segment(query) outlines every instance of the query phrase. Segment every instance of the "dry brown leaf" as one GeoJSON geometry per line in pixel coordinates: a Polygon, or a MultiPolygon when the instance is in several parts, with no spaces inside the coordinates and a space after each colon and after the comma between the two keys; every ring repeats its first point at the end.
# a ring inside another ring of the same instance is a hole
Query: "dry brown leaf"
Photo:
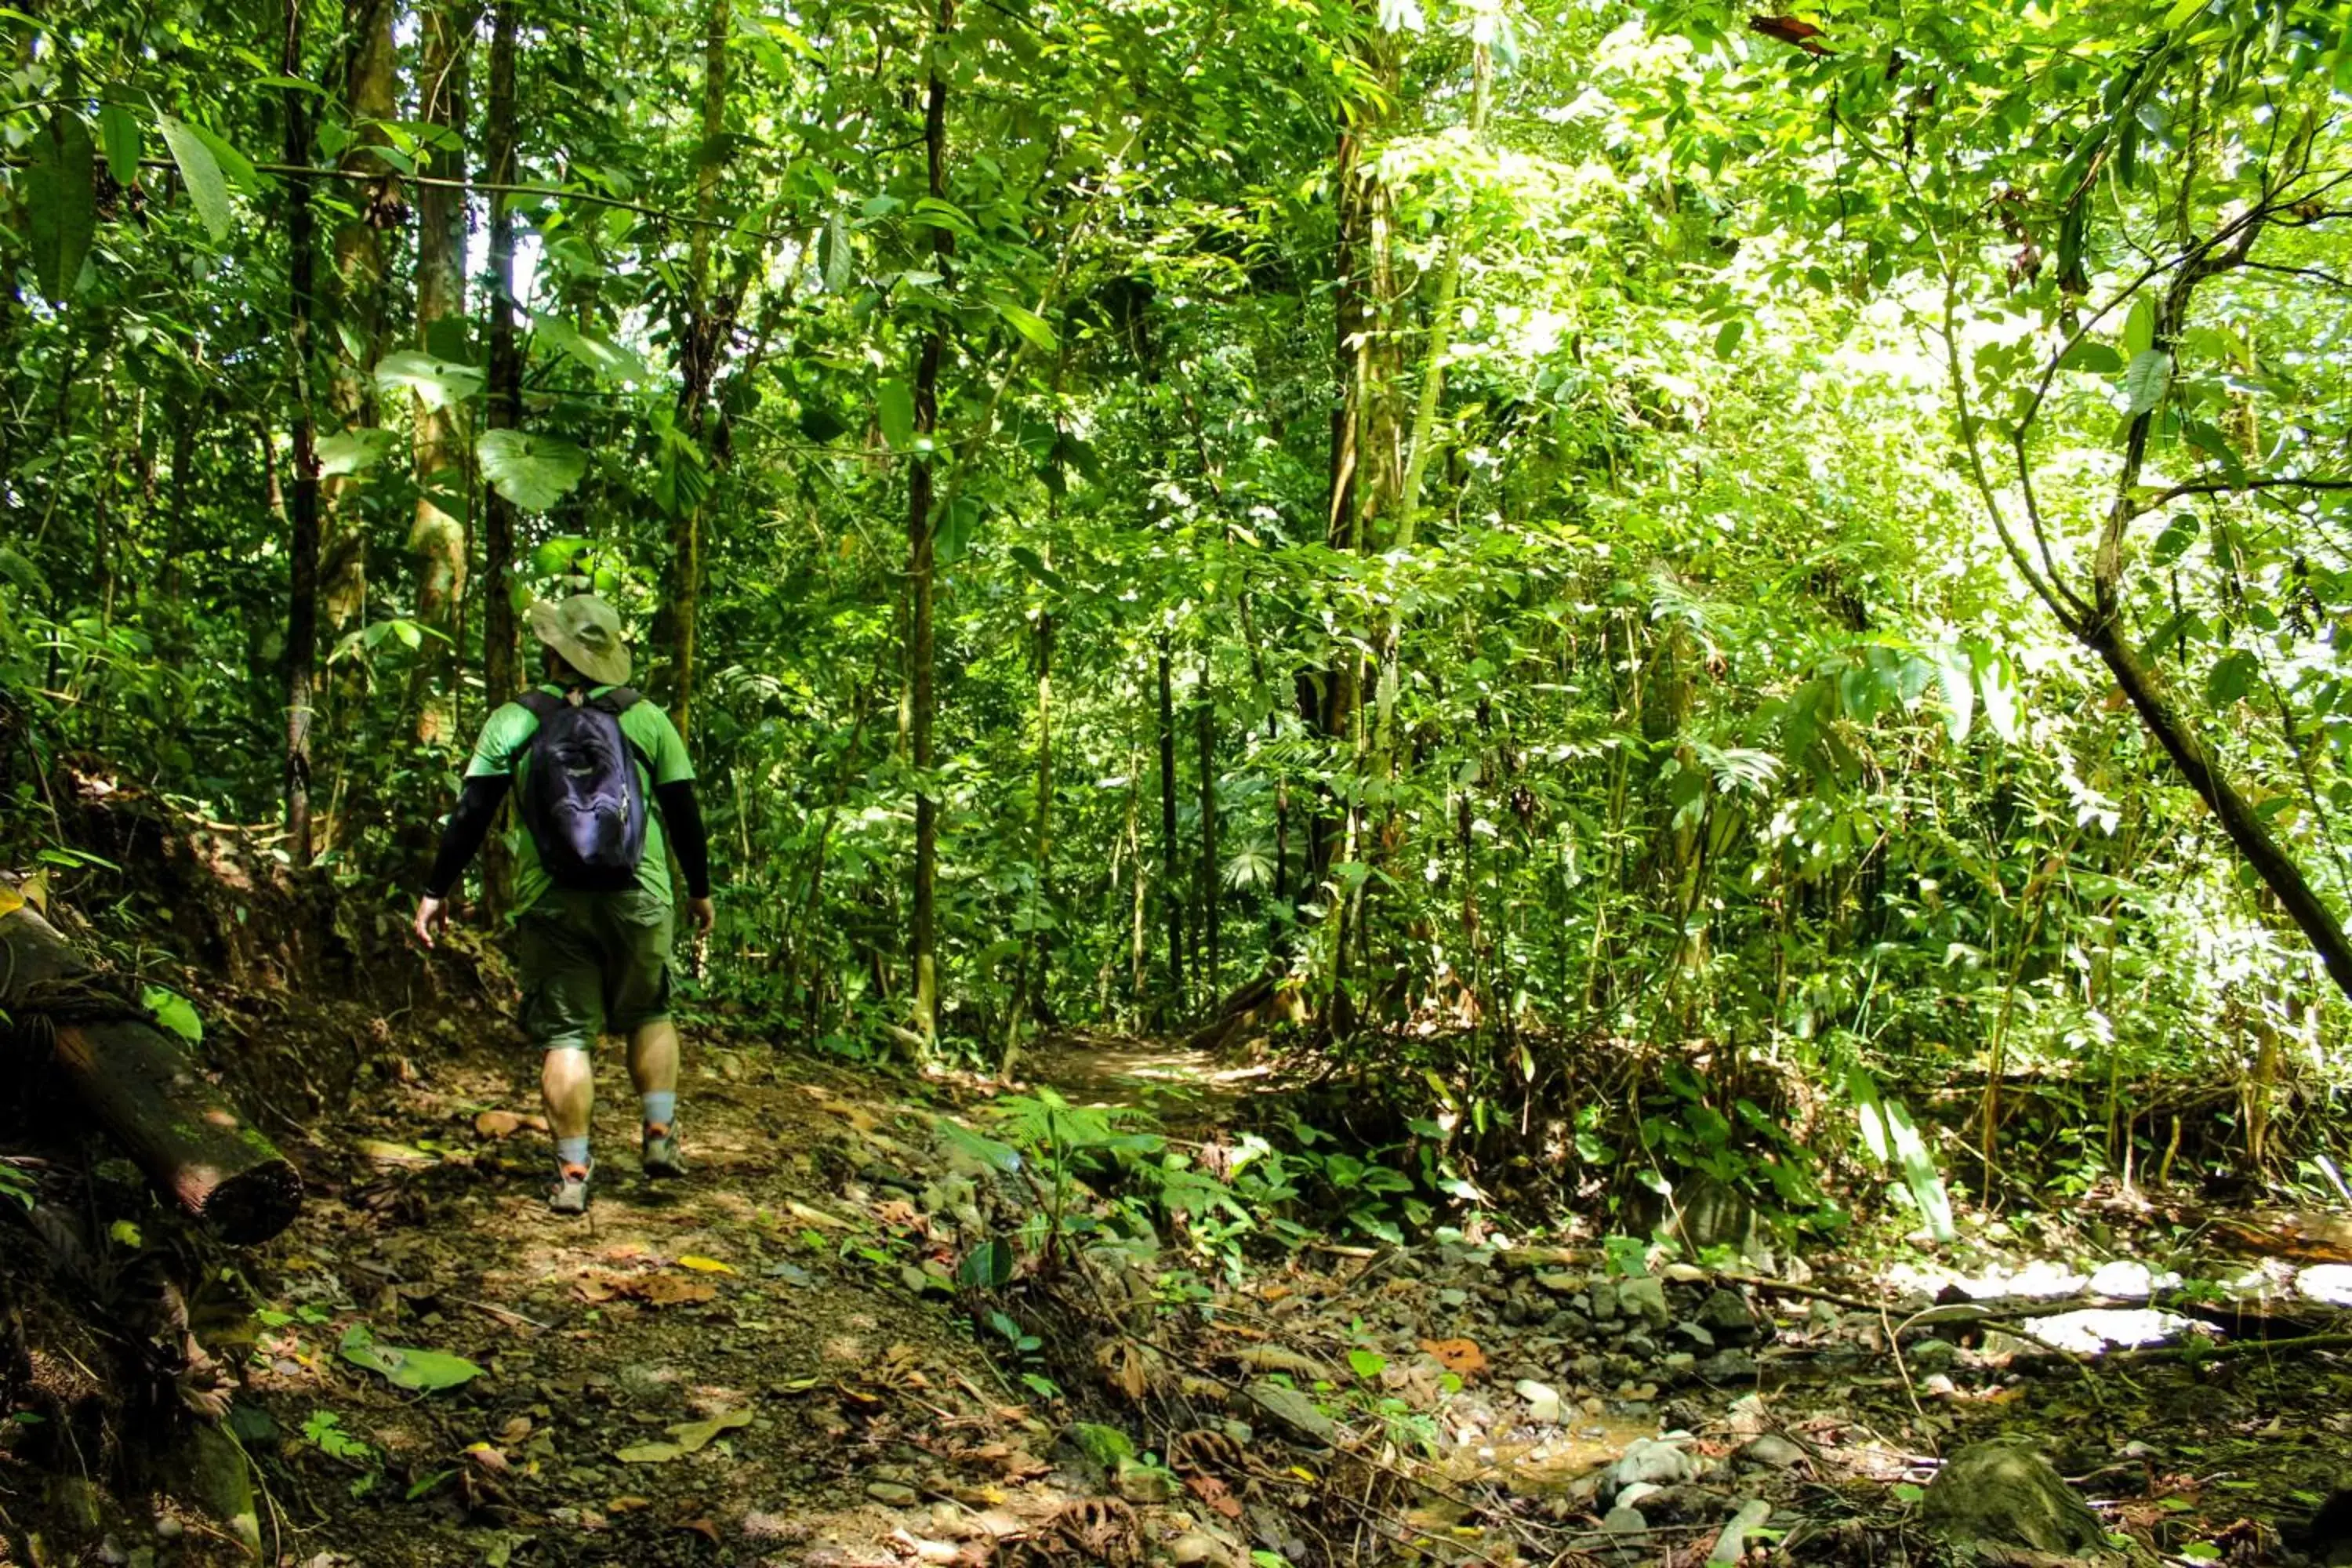
{"type": "Polygon", "coordinates": [[[483,1110],[476,1119],[474,1124],[478,1134],[485,1138],[503,1140],[525,1129],[544,1133],[548,1130],[548,1123],[543,1116],[500,1110],[483,1110]]]}
{"type": "Polygon", "coordinates": [[[1268,1344],[1250,1347],[1232,1352],[1233,1359],[1252,1371],[1289,1373],[1321,1379],[1334,1379],[1336,1374],[1316,1359],[1283,1346],[1268,1344]]]}
{"type": "Polygon", "coordinates": [[[1131,1403],[1140,1403],[1150,1385],[1148,1353],[1139,1346],[1127,1340],[1106,1341],[1096,1348],[1096,1360],[1107,1384],[1118,1391],[1131,1403]]]}
{"type": "Polygon", "coordinates": [[[658,1274],[624,1281],[622,1288],[624,1292],[652,1306],[705,1302],[715,1300],[719,1292],[717,1285],[708,1280],[665,1274],[658,1274]]]}
{"type": "Polygon", "coordinates": [[[1184,1478],[1183,1484],[1203,1505],[1229,1519],[1239,1520],[1243,1513],[1242,1505],[1223,1481],[1215,1477],[1205,1475],[1194,1475],[1184,1478]]]}
{"type": "Polygon", "coordinates": [[[1438,1341],[1421,1341],[1420,1348],[1431,1354],[1448,1371],[1466,1378],[1486,1372],[1488,1363],[1476,1342],[1465,1338],[1438,1341]]]}
{"type": "Polygon", "coordinates": [[[714,1521],[706,1517],[680,1522],[677,1528],[701,1535],[715,1546],[720,1544],[719,1531],[714,1521]]]}
{"type": "Polygon", "coordinates": [[[629,1495],[612,1499],[606,1505],[606,1512],[617,1514],[641,1510],[651,1506],[651,1499],[642,1496],[629,1495]]]}

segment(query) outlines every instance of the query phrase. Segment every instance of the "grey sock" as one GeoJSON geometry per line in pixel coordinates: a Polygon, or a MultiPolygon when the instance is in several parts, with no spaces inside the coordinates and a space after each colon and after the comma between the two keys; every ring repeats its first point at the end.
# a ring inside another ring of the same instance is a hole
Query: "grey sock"
{"type": "Polygon", "coordinates": [[[555,1142],[557,1160],[565,1167],[587,1167],[590,1163],[590,1139],[585,1136],[575,1138],[556,1138],[555,1142]]]}
{"type": "Polygon", "coordinates": [[[641,1096],[643,1122],[648,1126],[658,1126],[667,1130],[675,1120],[677,1094],[674,1091],[648,1091],[641,1096]]]}

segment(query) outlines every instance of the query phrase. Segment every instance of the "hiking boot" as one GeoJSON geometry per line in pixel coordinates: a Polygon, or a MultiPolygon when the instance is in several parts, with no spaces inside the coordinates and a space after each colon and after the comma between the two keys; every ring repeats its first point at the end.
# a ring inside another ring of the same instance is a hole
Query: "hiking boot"
{"type": "Polygon", "coordinates": [[[648,1126],[644,1132],[641,1162],[644,1172],[649,1177],[659,1179],[681,1177],[687,1174],[687,1167],[681,1157],[679,1142],[675,1124],[657,1130],[648,1126]]]}
{"type": "Polygon", "coordinates": [[[560,1167],[557,1179],[549,1190],[548,1204],[551,1212],[561,1215],[583,1215],[589,1207],[589,1188],[593,1168],[592,1164],[560,1167]]]}

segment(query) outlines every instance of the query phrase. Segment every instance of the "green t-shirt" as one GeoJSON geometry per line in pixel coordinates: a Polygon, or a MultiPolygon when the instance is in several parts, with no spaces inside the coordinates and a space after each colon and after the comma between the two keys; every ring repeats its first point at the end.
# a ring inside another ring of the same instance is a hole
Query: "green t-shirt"
{"type": "MultiPolygon", "coordinates": [[[[617,719],[625,736],[633,744],[641,784],[647,794],[646,840],[637,879],[640,887],[667,905],[672,898],[666,841],[658,809],[651,797],[654,787],[694,779],[695,773],[680,734],[656,704],[641,699],[625,709],[617,719]]],[[[520,788],[540,719],[528,708],[513,701],[498,708],[486,721],[467,766],[466,777],[512,775],[520,788]]],[[[551,886],[529,830],[519,824],[507,837],[515,858],[516,914],[530,909],[551,886]]],[[[552,696],[564,696],[563,687],[550,682],[538,689],[552,696]]],[[[613,688],[601,686],[589,689],[590,698],[600,696],[613,688]]]]}

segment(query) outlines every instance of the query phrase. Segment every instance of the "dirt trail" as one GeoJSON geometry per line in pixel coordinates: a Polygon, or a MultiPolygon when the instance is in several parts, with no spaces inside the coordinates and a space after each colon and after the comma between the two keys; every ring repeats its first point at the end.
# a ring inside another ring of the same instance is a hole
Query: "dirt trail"
{"type": "Polygon", "coordinates": [[[951,1300],[908,1286],[922,1249],[886,1239],[842,1194],[889,1205],[858,1173],[919,1166],[923,1119],[863,1082],[755,1053],[706,1047],[691,1052],[680,1114],[695,1173],[682,1184],[651,1184],[635,1170],[635,1101],[616,1058],[599,1073],[596,1201],[585,1220],[549,1215],[539,1196],[550,1161],[528,1070],[445,1069],[387,1092],[353,1134],[352,1153],[254,1275],[260,1295],[301,1316],[261,1333],[249,1392],[286,1436],[292,1494],[275,1498],[283,1550],[305,1564],[759,1562],[772,1551],[874,1558],[915,1505],[940,1502],[948,1539],[1028,1528],[1035,1509],[1008,1510],[1005,1432],[1021,1436],[1013,1391],[998,1383],[951,1300]],[[354,1373],[334,1349],[348,1322],[363,1320],[378,1341],[458,1352],[488,1370],[467,1387],[418,1398],[354,1373]],[[297,1435],[320,1410],[383,1454],[387,1474],[355,1500],[347,1492],[366,1470],[333,1462],[297,1435]],[[679,1423],[750,1418],[693,1453],[650,1463],[620,1459],[679,1423]],[[994,1443],[993,1453],[965,1465],[951,1456],[994,1443]],[[422,1483],[421,1506],[393,1506],[422,1483]]]}
{"type": "MultiPolygon", "coordinates": [[[[1242,1277],[1074,1270],[1056,1321],[1054,1281],[1030,1279],[1003,1297],[959,1296],[954,1273],[977,1235],[1019,1223],[1017,1202],[971,1224],[939,1121],[982,1097],[980,1086],[867,1075],[708,1037],[690,1042],[680,1112],[695,1174],[657,1187],[635,1171],[634,1100],[615,1051],[599,1071],[597,1199],[584,1220],[551,1216],[541,1199],[551,1161],[527,1059],[438,1064],[383,1087],[305,1158],[315,1195],[291,1231],[247,1260],[247,1296],[198,1328],[244,1374],[232,1425],[256,1462],[266,1560],[290,1568],[600,1563],[881,1568],[1180,1561],[1242,1568],[1270,1545],[1295,1562],[1399,1561],[1444,1537],[1451,1562],[1615,1562],[1603,1469],[1662,1432],[1644,1528],[1695,1563],[1734,1509],[1768,1498],[1798,1533],[1782,1543],[1793,1562],[1874,1563],[1914,1521],[1901,1493],[1969,1438],[2023,1426],[2049,1433],[2074,1468],[2105,1478],[2111,1521],[2171,1542],[2275,1542],[2275,1522],[2336,1484],[2310,1441],[2352,1442],[2352,1373],[2339,1363],[2140,1367],[2105,1394],[2074,1364],[2013,1367],[1991,1344],[1915,1343],[1907,1367],[1886,1360],[1883,1317],[1813,1297],[1726,1292],[1694,1271],[1637,1298],[1598,1260],[1517,1266],[1466,1237],[1379,1250],[1310,1244],[1256,1260],[1242,1277]],[[462,1355],[482,1373],[442,1393],[407,1393],[341,1353],[355,1324],[380,1343],[462,1355]],[[976,1322],[1000,1305],[1055,1343],[1026,1362],[976,1322]],[[2257,1523],[2229,1477],[2267,1474],[2257,1523]],[[1137,1471],[1089,1448],[1132,1437],[1137,1471]]],[[[1074,1102],[1139,1105],[1186,1135],[1203,1136],[1260,1082],[1179,1047],[1075,1037],[1040,1049],[1027,1073],[1074,1102]]],[[[164,1521],[114,1513],[50,1562],[235,1564],[247,1560],[213,1521],[174,1503],[164,1521]]]]}

